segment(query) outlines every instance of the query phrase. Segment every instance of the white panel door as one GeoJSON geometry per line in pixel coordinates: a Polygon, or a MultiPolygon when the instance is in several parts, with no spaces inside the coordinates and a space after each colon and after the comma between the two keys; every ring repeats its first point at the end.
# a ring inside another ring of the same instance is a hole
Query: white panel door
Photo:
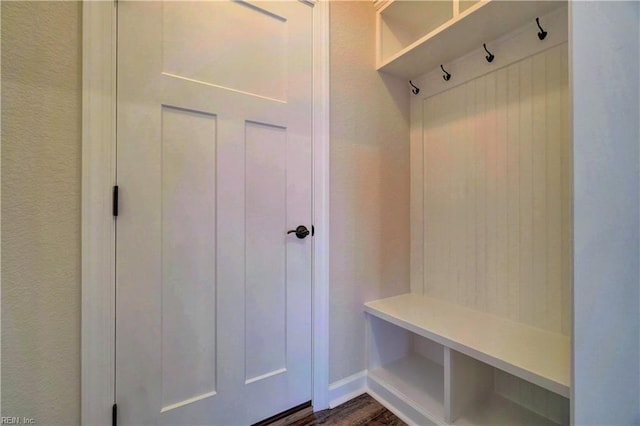
{"type": "Polygon", "coordinates": [[[117,173],[120,190],[120,212],[117,222],[116,398],[120,425],[241,425],[253,423],[311,399],[311,237],[300,239],[286,232],[302,224],[311,230],[311,169],[312,7],[302,2],[118,2],[118,92],[117,173]]]}

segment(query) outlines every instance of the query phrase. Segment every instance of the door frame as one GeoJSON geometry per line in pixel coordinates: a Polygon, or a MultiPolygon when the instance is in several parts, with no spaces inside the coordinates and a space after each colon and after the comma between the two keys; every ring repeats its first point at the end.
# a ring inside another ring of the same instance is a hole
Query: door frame
{"type": "MultiPolygon", "coordinates": [[[[82,254],[81,349],[81,425],[110,425],[115,395],[115,239],[116,223],[112,215],[112,189],[116,182],[116,57],[117,1],[99,1],[83,0],[83,106],[82,129],[82,175],[81,250],[82,254]]],[[[312,402],[315,410],[328,409],[329,319],[329,49],[329,0],[298,0],[313,8],[313,139],[312,215],[316,232],[312,242],[312,345],[313,351],[312,374],[312,402]]]]}

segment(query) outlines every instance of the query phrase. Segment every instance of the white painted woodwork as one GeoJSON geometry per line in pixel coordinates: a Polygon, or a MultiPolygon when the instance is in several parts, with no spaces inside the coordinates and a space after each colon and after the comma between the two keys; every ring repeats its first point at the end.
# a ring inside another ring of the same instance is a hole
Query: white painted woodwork
{"type": "Polygon", "coordinates": [[[552,420],[539,415],[494,393],[490,397],[466,412],[452,424],[456,426],[499,425],[538,426],[555,426],[559,424],[552,420]]]}
{"type": "MultiPolygon", "coordinates": [[[[567,7],[562,7],[547,15],[541,16],[541,20],[550,30],[544,42],[540,42],[535,35],[538,30],[535,21],[489,44],[497,55],[491,64],[486,63],[483,52],[473,52],[449,64],[448,68],[454,75],[449,82],[444,81],[439,67],[413,80],[420,89],[419,95],[411,97],[410,156],[411,160],[411,248],[410,252],[411,280],[411,292],[422,293],[424,286],[424,235],[425,225],[423,216],[424,204],[423,182],[424,178],[424,142],[423,138],[424,100],[450,90],[492,72],[496,73],[496,79],[506,80],[506,66],[523,60],[540,53],[567,43],[567,7]]],[[[569,211],[570,189],[568,175],[562,185],[563,212],[569,211]]],[[[506,204],[497,205],[496,213],[503,213],[496,217],[496,221],[506,221],[504,214],[506,204]]],[[[501,128],[506,126],[504,113],[495,117],[497,126],[501,128]]],[[[563,164],[570,164],[570,157],[565,156],[570,149],[568,142],[563,149],[563,164]]],[[[505,240],[506,228],[498,228],[497,242],[505,240]]],[[[504,99],[506,87],[501,85],[496,95],[500,99],[504,99]]],[[[566,215],[563,219],[563,229],[570,229],[570,216],[566,215]]],[[[496,181],[496,191],[505,192],[504,182],[496,181]]],[[[562,108],[567,109],[568,94],[561,97],[562,108]]],[[[563,282],[570,282],[569,271],[564,271],[563,282]]],[[[563,306],[570,306],[569,297],[563,296],[563,306]]],[[[564,236],[563,247],[570,251],[567,237],[564,236]]],[[[497,140],[503,143],[506,136],[503,131],[497,140]]],[[[500,258],[506,255],[505,251],[496,253],[500,258]]],[[[569,317],[565,314],[563,321],[568,323],[569,317]]],[[[563,330],[569,330],[568,324],[563,324],[563,330]]],[[[497,278],[503,280],[503,275],[497,278]]]]}
{"type": "Polygon", "coordinates": [[[461,306],[416,294],[407,294],[365,303],[365,312],[424,337],[521,378],[556,393],[568,397],[570,384],[570,339],[561,334],[550,332],[511,321],[461,306]]]}
{"type": "Polygon", "coordinates": [[[450,424],[455,422],[456,420],[478,404],[482,404],[490,397],[493,390],[493,379],[494,369],[486,364],[469,357],[449,348],[445,348],[445,421],[450,424]]]}
{"type": "Polygon", "coordinates": [[[413,406],[425,416],[433,421],[441,420],[444,416],[444,370],[442,366],[428,359],[415,354],[410,354],[405,357],[373,370],[369,371],[368,379],[373,380],[386,387],[413,406]]]}
{"type": "Polygon", "coordinates": [[[116,180],[116,152],[115,148],[116,126],[116,14],[114,6],[108,2],[88,2],[82,5],[83,20],[82,43],[83,74],[82,153],[82,257],[81,374],[81,404],[80,423],[84,425],[97,425],[106,424],[110,421],[115,387],[115,235],[116,225],[111,211],[112,188],[116,180]]]}
{"type": "Polygon", "coordinates": [[[418,76],[435,67],[460,57],[475,49],[481,49],[483,42],[491,41],[524,25],[528,22],[555,9],[567,5],[565,0],[549,1],[513,1],[491,0],[476,2],[466,2],[434,1],[416,2],[397,0],[384,5],[378,12],[377,69],[404,78],[412,78],[418,76]],[[443,10],[447,5],[451,11],[451,18],[446,20],[443,10]],[[435,27],[436,21],[442,24],[435,27]]]}
{"type": "Polygon", "coordinates": [[[411,331],[400,328],[378,318],[368,318],[367,325],[367,368],[370,370],[383,366],[385,363],[389,363],[401,359],[411,352],[412,343],[411,340],[411,331]]]}
{"type": "Polygon", "coordinates": [[[458,7],[458,11],[459,13],[463,13],[467,11],[470,8],[474,6],[480,2],[482,0],[459,0],[458,2],[459,6],[458,7]]]}
{"type": "Polygon", "coordinates": [[[378,62],[382,63],[420,38],[434,30],[453,18],[453,0],[432,2],[404,0],[396,0],[387,4],[377,15],[379,54],[378,62]]]}
{"type": "Polygon", "coordinates": [[[568,333],[570,310],[568,295],[570,286],[569,207],[562,197],[570,191],[570,165],[566,155],[569,144],[568,128],[566,44],[562,44],[425,99],[422,106],[424,182],[413,182],[423,188],[424,258],[422,292],[429,296],[459,304],[555,332],[568,333]]]}
{"type": "Polygon", "coordinates": [[[271,154],[275,152],[286,152],[286,129],[253,123],[246,123],[245,128],[246,145],[246,208],[245,231],[248,236],[245,240],[246,248],[245,303],[246,315],[245,381],[249,383],[269,375],[279,374],[286,371],[286,320],[285,316],[286,292],[286,248],[281,242],[286,238],[282,231],[286,226],[286,158],[271,154]],[[268,198],[261,195],[268,194],[268,198]]]}
{"type": "Polygon", "coordinates": [[[267,11],[248,2],[243,3],[244,7],[239,7],[230,2],[221,2],[215,7],[186,8],[178,2],[167,2],[162,13],[163,36],[162,55],[164,73],[206,84],[286,102],[287,78],[287,64],[285,58],[287,31],[287,18],[267,11]],[[229,41],[246,39],[246,28],[252,28],[260,34],[244,46],[242,55],[237,55],[237,45],[229,41]],[[211,27],[216,29],[215,35],[202,37],[203,34],[211,34],[211,27]],[[256,78],[256,70],[260,70],[260,78],[256,78]],[[185,27],[184,22],[190,23],[185,27]]]}
{"type": "MultiPolygon", "coordinates": [[[[444,339],[445,335],[435,335],[422,324],[407,322],[418,317],[425,319],[428,315],[421,314],[426,300],[421,296],[411,296],[418,304],[407,303],[406,295],[373,302],[366,307],[368,352],[367,392],[409,424],[468,425],[519,424],[569,424],[569,402],[566,398],[491,366],[500,364],[501,368],[514,368],[501,363],[492,362],[487,355],[444,339]],[[404,310],[402,314],[393,309],[378,309],[382,306],[388,308],[394,298],[404,310]],[[508,391],[518,391],[511,396],[508,391]]],[[[433,318],[450,332],[457,327],[459,336],[464,334],[467,340],[482,340],[485,336],[477,337],[480,329],[487,325],[486,317],[495,322],[497,318],[476,312],[466,316],[459,313],[456,306],[433,301],[428,306],[433,318]],[[449,307],[459,321],[455,322],[444,313],[449,307]],[[477,324],[478,330],[469,324],[477,324]],[[432,309],[440,304],[440,309],[432,309]]],[[[520,349],[511,348],[511,352],[524,355],[539,342],[519,342],[520,349]]],[[[510,336],[508,332],[498,337],[490,334],[487,338],[495,338],[492,346],[503,346],[510,336]]],[[[543,333],[548,338],[549,333],[515,323],[518,328],[528,329],[525,333],[543,333]]],[[[540,357],[544,350],[537,350],[534,355],[540,357]]],[[[510,330],[514,334],[520,334],[519,330],[510,330]]],[[[564,343],[568,355],[568,342],[564,343]]],[[[565,340],[565,336],[555,335],[565,340]]]]}
{"type": "Polygon", "coordinates": [[[422,74],[411,79],[420,89],[420,94],[411,96],[411,105],[421,102],[425,99],[463,84],[492,72],[496,72],[507,66],[515,63],[568,42],[568,6],[561,6],[544,15],[540,15],[540,22],[549,30],[545,39],[541,41],[537,38],[538,29],[535,20],[524,25],[509,33],[504,34],[493,40],[486,40],[487,46],[496,56],[490,64],[485,60],[486,53],[481,45],[466,54],[447,63],[445,67],[452,75],[451,80],[446,81],[442,78],[443,74],[439,64],[422,74]]]}
{"type": "Polygon", "coordinates": [[[443,346],[431,340],[423,338],[420,336],[412,333],[412,352],[413,352],[438,364],[444,367],[445,363],[445,352],[443,346]]]}
{"type": "Polygon", "coordinates": [[[375,10],[379,10],[388,3],[389,3],[390,0],[373,0],[375,10]]]}
{"type": "Polygon", "coordinates": [[[415,404],[406,399],[405,395],[388,386],[383,382],[378,382],[374,376],[367,378],[367,393],[382,405],[393,413],[399,418],[407,424],[412,425],[428,426],[435,425],[445,425],[440,421],[432,420],[431,416],[426,413],[415,404]]]}
{"type": "MultiPolygon", "coordinates": [[[[168,107],[162,107],[161,123],[160,200],[161,231],[160,235],[161,331],[162,411],[168,411],[177,404],[214,395],[216,391],[216,276],[216,155],[217,133],[216,116],[168,107]]],[[[125,227],[120,229],[121,234],[129,230],[125,227]]],[[[127,286],[125,281],[118,288],[127,286]]],[[[118,249],[126,250],[126,246],[118,249]]]]}
{"type": "MultiPolygon", "coordinates": [[[[535,19],[510,33],[496,33],[493,39],[482,39],[474,50],[446,65],[454,77],[446,82],[436,62],[429,68],[416,65],[416,70],[429,72],[412,79],[421,91],[411,99],[411,293],[365,304],[365,311],[444,346],[444,419],[434,421],[455,424],[567,424],[571,375],[570,359],[571,289],[571,168],[569,131],[567,25],[567,5],[550,3],[537,10],[548,34],[544,41],[538,40],[535,19]],[[480,42],[487,42],[496,59],[488,64],[480,42]]],[[[519,11],[510,10],[515,4],[493,2],[473,5],[454,2],[454,13],[469,14],[468,20],[460,19],[451,34],[473,33],[473,19],[485,20],[479,12],[503,7],[504,15],[497,14],[490,19],[505,19],[503,27],[508,29],[516,15],[535,5],[527,1],[519,11]]],[[[430,49],[430,54],[437,53],[433,39],[421,47],[411,46],[405,50],[426,61],[431,57],[418,49],[430,49]]],[[[413,420],[420,407],[410,407],[392,398],[391,404],[413,420]]],[[[403,385],[399,379],[394,386],[402,391],[403,385]]],[[[404,56],[398,63],[409,64],[404,56]]]]}
{"type": "Polygon", "coordinates": [[[494,393],[530,411],[553,421],[558,424],[566,425],[570,424],[570,404],[568,398],[549,391],[498,369],[494,369],[494,393]]]}
{"type": "MultiPolygon", "coordinates": [[[[329,386],[329,408],[334,408],[344,403],[365,393],[367,389],[367,370],[363,370],[345,378],[332,383],[329,386]]],[[[314,410],[318,411],[315,407],[314,405],[314,410]]]]}
{"type": "Polygon", "coordinates": [[[424,234],[425,226],[423,214],[424,206],[423,175],[424,171],[423,156],[424,147],[423,138],[423,128],[422,123],[423,117],[422,102],[419,102],[418,108],[415,106],[417,101],[412,99],[410,111],[410,214],[409,218],[410,222],[410,293],[422,294],[424,287],[424,234]]]}
{"type": "Polygon", "coordinates": [[[436,424],[441,424],[444,417],[444,349],[442,345],[417,335],[408,330],[376,316],[367,315],[367,352],[368,388],[379,393],[387,394],[387,398],[403,401],[413,414],[408,415],[413,421],[423,423],[425,419],[436,424]]]}
{"type": "Polygon", "coordinates": [[[313,19],[313,132],[313,220],[315,231],[312,247],[313,251],[313,274],[312,313],[313,359],[312,400],[314,409],[321,410],[328,408],[330,399],[329,378],[329,335],[327,331],[329,327],[329,225],[330,197],[329,191],[330,125],[329,101],[330,95],[329,68],[329,1],[319,1],[314,4],[313,19]]]}
{"type": "Polygon", "coordinates": [[[285,232],[302,224],[311,229],[312,5],[300,2],[251,4],[243,2],[119,2],[118,137],[118,181],[122,203],[117,223],[117,308],[116,393],[120,422],[127,424],[251,424],[311,399],[311,239],[300,240],[285,232]],[[252,32],[226,24],[235,18],[252,32]],[[225,59],[238,62],[233,70],[225,70],[225,59]],[[238,67],[255,61],[265,67],[238,67]],[[209,19],[226,25],[208,25],[209,19]],[[230,35],[239,43],[228,44],[230,35]]]}
{"type": "MultiPolygon", "coordinates": [[[[83,5],[83,147],[82,276],[82,395],[81,408],[82,424],[106,424],[111,422],[111,406],[114,400],[115,370],[115,278],[115,222],[111,214],[112,186],[115,182],[116,52],[116,10],[110,2],[91,2],[83,5]]],[[[313,115],[314,223],[317,231],[314,238],[313,327],[313,403],[316,410],[328,407],[328,336],[326,332],[328,321],[328,261],[329,209],[328,194],[329,72],[329,6],[327,1],[310,2],[313,6],[313,53],[314,71],[313,90],[314,104],[313,115]]]]}

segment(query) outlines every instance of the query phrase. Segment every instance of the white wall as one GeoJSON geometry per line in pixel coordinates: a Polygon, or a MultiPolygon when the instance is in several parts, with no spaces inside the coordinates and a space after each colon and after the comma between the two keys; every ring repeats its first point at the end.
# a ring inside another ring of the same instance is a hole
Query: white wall
{"type": "Polygon", "coordinates": [[[32,416],[39,425],[70,425],[80,423],[80,182],[81,160],[81,28],[82,5],[78,2],[2,2],[2,242],[2,416],[32,416]]]}
{"type": "Polygon", "coordinates": [[[638,424],[639,366],[640,351],[639,346],[639,149],[639,36],[638,32],[640,4],[633,2],[572,2],[570,38],[571,43],[573,93],[574,165],[574,393],[573,405],[575,424],[638,424]]]}
{"type": "Polygon", "coordinates": [[[409,291],[409,83],[375,72],[374,53],[375,10],[372,1],[343,1],[330,4],[331,70],[331,162],[330,333],[330,383],[345,378],[365,368],[365,336],[363,302],[409,291]]]}

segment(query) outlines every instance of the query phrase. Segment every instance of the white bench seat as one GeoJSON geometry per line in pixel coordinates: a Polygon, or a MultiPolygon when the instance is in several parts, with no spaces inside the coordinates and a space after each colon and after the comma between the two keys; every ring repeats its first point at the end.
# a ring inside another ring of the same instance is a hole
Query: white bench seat
{"type": "Polygon", "coordinates": [[[570,393],[570,338],[564,335],[547,331],[439,300],[415,294],[406,294],[365,303],[365,312],[438,343],[556,393],[568,398],[570,393]]]}

